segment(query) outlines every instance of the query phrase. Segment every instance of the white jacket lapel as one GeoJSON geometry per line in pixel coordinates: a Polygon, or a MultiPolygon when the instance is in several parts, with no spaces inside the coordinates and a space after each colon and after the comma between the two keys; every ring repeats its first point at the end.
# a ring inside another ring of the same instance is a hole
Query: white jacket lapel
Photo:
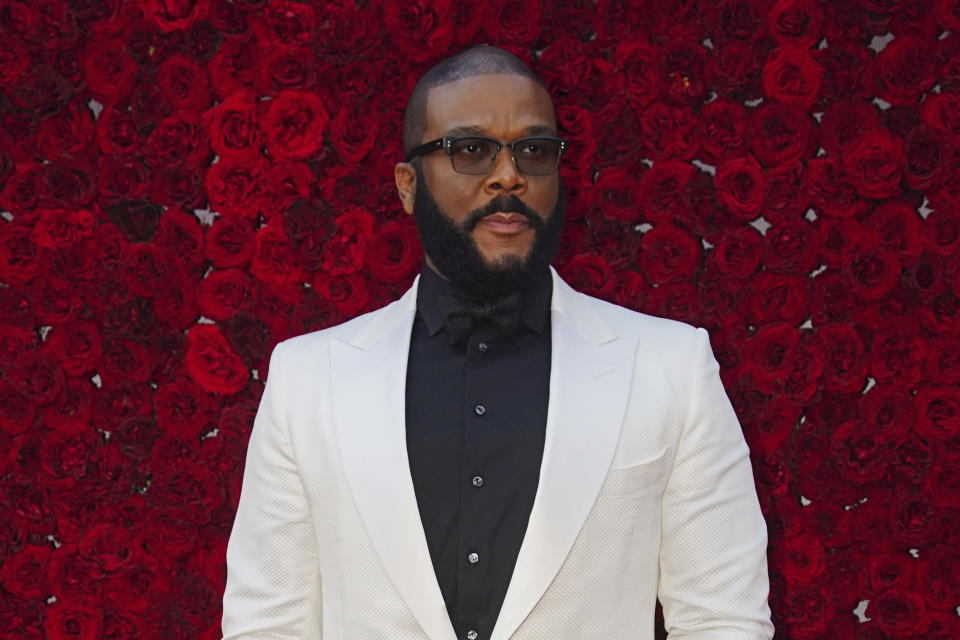
{"type": "Polygon", "coordinates": [[[588,298],[578,294],[554,273],[554,289],[551,318],[552,346],[550,393],[545,446],[538,488],[525,535],[504,603],[490,640],[507,640],[524,620],[548,587],[566,558],[590,511],[606,476],[618,442],[632,379],[637,337],[618,337],[595,315],[588,298]]]}
{"type": "Polygon", "coordinates": [[[419,514],[407,456],[405,430],[405,392],[407,363],[417,288],[416,283],[400,300],[378,314],[346,343],[331,342],[333,416],[340,455],[349,486],[364,525],[390,579],[430,640],[456,640],[435,575],[419,514]]]}

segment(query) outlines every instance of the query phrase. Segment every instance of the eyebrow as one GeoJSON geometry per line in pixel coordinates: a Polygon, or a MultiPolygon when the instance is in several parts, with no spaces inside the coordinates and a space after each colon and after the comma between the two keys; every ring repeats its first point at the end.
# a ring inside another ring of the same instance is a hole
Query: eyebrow
{"type": "MultiPolygon", "coordinates": [[[[483,127],[475,125],[466,125],[464,126],[459,126],[449,129],[444,135],[448,136],[465,135],[485,135],[483,127]]],[[[547,125],[532,125],[524,129],[524,135],[549,135],[553,136],[557,135],[554,129],[547,125]]]]}

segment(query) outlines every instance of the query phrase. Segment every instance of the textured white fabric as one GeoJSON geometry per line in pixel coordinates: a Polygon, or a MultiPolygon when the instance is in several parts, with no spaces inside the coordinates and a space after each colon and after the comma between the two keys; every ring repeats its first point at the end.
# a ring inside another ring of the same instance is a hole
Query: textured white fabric
{"type": "MultiPolygon", "coordinates": [[[[671,639],[767,639],[773,636],[767,604],[766,535],[741,431],[721,384],[705,330],[640,314],[575,293],[554,274],[553,327],[554,368],[551,373],[551,406],[541,483],[522,551],[493,640],[653,639],[653,607],[659,595],[671,639]],[[583,504],[583,516],[562,512],[566,499],[573,513],[583,504]]],[[[273,353],[268,381],[250,440],[239,507],[227,551],[228,574],[223,619],[224,639],[455,640],[432,573],[404,460],[402,388],[416,289],[394,304],[340,326],[282,342],[273,353]]]]}

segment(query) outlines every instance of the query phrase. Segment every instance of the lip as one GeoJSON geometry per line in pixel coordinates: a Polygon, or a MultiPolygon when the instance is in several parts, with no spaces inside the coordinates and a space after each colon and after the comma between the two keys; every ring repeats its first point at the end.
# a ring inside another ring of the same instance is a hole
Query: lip
{"type": "Polygon", "coordinates": [[[484,217],[478,222],[478,226],[481,226],[495,233],[507,235],[517,234],[530,227],[529,223],[526,217],[521,214],[498,212],[484,217]]]}

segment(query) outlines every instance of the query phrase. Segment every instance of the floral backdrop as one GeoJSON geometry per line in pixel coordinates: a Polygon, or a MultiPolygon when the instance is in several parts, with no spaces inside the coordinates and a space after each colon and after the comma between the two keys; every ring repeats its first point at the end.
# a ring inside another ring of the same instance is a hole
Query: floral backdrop
{"type": "Polygon", "coordinates": [[[515,51],[543,76],[555,98],[560,128],[572,145],[560,171],[569,196],[569,219],[556,266],[576,288],[632,308],[707,327],[748,442],[770,537],[771,605],[779,639],[957,638],[960,631],[960,1],[956,0],[493,0],[486,2],[439,0],[0,0],[0,551],[0,638],[218,638],[227,540],[237,504],[246,444],[273,345],[290,336],[335,324],[393,300],[411,283],[422,257],[414,227],[399,207],[391,174],[399,152],[402,109],[414,81],[431,64],[473,42],[491,42],[515,51]]]}

